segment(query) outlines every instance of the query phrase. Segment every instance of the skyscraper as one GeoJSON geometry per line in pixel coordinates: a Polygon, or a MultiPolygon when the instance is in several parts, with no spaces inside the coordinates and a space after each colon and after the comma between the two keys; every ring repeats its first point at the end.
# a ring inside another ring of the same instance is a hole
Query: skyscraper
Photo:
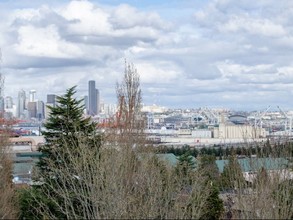
{"type": "Polygon", "coordinates": [[[36,90],[30,90],[29,93],[29,102],[35,102],[36,101],[35,98],[36,90]]]}
{"type": "Polygon", "coordinates": [[[96,89],[97,99],[97,114],[101,113],[100,112],[100,94],[98,89],[96,89]]]}
{"type": "Polygon", "coordinates": [[[37,108],[36,117],[38,120],[42,120],[44,118],[45,114],[45,110],[44,106],[45,106],[43,101],[37,101],[37,108]]]}
{"type": "Polygon", "coordinates": [[[28,102],[27,107],[28,114],[29,118],[36,118],[37,114],[37,102],[28,102]]]}
{"type": "Polygon", "coordinates": [[[5,109],[12,109],[13,107],[13,98],[11,96],[7,96],[5,99],[5,109]]]}
{"type": "Polygon", "coordinates": [[[16,105],[14,105],[13,100],[14,99],[10,96],[7,96],[5,99],[5,110],[6,118],[12,118],[17,116],[16,111],[16,105]]]}
{"type": "Polygon", "coordinates": [[[0,110],[1,114],[3,114],[5,109],[5,100],[3,96],[0,96],[0,110]]]}
{"type": "Polygon", "coordinates": [[[95,114],[96,116],[98,112],[97,109],[98,105],[97,100],[98,102],[97,93],[97,89],[95,87],[95,81],[91,80],[90,80],[88,84],[89,85],[88,90],[88,114],[94,116],[95,114]]]}
{"type": "Polygon", "coordinates": [[[18,96],[18,102],[17,117],[21,118],[25,118],[26,114],[26,94],[24,90],[20,90],[22,91],[19,91],[18,96]]]}
{"type": "Polygon", "coordinates": [[[46,120],[48,118],[51,111],[50,110],[48,106],[55,107],[56,103],[56,95],[54,94],[48,94],[47,96],[47,100],[45,108],[45,116],[46,120]]]}
{"type": "Polygon", "coordinates": [[[55,106],[56,99],[56,95],[54,94],[48,94],[47,97],[47,104],[52,104],[52,106],[55,106]]]}

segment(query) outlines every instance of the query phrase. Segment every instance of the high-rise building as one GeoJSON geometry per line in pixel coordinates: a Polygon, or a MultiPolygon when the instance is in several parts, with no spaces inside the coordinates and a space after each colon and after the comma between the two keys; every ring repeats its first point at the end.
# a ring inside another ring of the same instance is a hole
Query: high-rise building
{"type": "Polygon", "coordinates": [[[37,102],[28,102],[27,109],[29,118],[36,118],[37,116],[37,102]]]}
{"type": "Polygon", "coordinates": [[[83,100],[82,104],[84,105],[85,109],[84,110],[84,114],[87,114],[88,110],[88,97],[86,94],[83,98],[83,100]]]}
{"type": "Polygon", "coordinates": [[[34,102],[37,100],[35,98],[36,90],[30,90],[29,93],[29,102],[34,102]]]}
{"type": "Polygon", "coordinates": [[[26,114],[26,94],[24,90],[20,90],[22,91],[19,91],[18,96],[18,100],[17,115],[18,118],[25,118],[26,114]]]}
{"type": "Polygon", "coordinates": [[[88,88],[88,114],[94,116],[95,114],[96,116],[98,112],[97,109],[98,106],[97,101],[98,101],[97,98],[97,89],[95,87],[95,81],[91,80],[90,80],[88,84],[89,85],[88,88]]]}
{"type": "Polygon", "coordinates": [[[47,104],[53,104],[54,107],[56,103],[56,95],[54,94],[48,94],[47,97],[47,104]]]}
{"type": "Polygon", "coordinates": [[[47,96],[47,100],[45,108],[45,112],[44,114],[45,118],[48,118],[50,113],[50,110],[48,106],[55,107],[56,105],[56,95],[54,94],[48,94],[47,96]]]}
{"type": "Polygon", "coordinates": [[[39,121],[43,119],[44,119],[45,115],[45,113],[44,102],[42,101],[37,101],[37,108],[36,117],[39,121]]]}
{"type": "Polygon", "coordinates": [[[12,117],[16,117],[16,105],[14,105],[13,100],[14,99],[10,96],[6,96],[8,97],[5,97],[5,117],[9,119],[14,118],[12,117]]]}
{"type": "Polygon", "coordinates": [[[4,113],[5,107],[5,100],[3,96],[0,96],[0,112],[3,116],[4,113]]]}
{"type": "Polygon", "coordinates": [[[100,112],[100,94],[98,89],[96,89],[97,97],[97,114],[101,113],[100,112]]]}
{"type": "Polygon", "coordinates": [[[5,109],[12,109],[13,107],[13,98],[11,96],[7,96],[5,99],[5,109]]]}
{"type": "Polygon", "coordinates": [[[88,105],[89,101],[87,100],[89,100],[87,95],[85,95],[83,99],[84,101],[85,110],[86,109],[88,109],[89,103],[88,105]]]}

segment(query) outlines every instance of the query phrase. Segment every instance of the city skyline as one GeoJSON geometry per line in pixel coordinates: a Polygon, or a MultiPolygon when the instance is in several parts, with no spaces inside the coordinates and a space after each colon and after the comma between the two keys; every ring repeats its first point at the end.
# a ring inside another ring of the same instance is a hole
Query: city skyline
{"type": "Polygon", "coordinates": [[[143,97],[143,103],[150,105],[154,104],[171,108],[196,108],[201,106],[220,107],[243,110],[264,109],[268,106],[278,105],[287,110],[293,109],[291,98],[293,91],[293,62],[291,61],[293,33],[292,14],[293,3],[289,1],[266,1],[188,0],[157,1],[115,0],[70,1],[66,0],[14,1],[2,0],[0,4],[0,45],[2,56],[1,71],[5,77],[4,96],[11,96],[15,99],[21,89],[28,91],[33,89],[37,91],[37,97],[42,100],[46,100],[46,95],[51,93],[61,95],[70,87],[76,85],[79,97],[87,95],[87,81],[94,80],[101,93],[101,97],[109,103],[116,103],[115,84],[122,79],[124,71],[124,59],[134,64],[140,74],[143,97]]]}

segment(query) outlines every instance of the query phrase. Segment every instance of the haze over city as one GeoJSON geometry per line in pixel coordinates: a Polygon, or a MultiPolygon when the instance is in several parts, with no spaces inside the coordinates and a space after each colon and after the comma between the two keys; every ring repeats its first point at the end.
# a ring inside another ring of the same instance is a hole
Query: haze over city
{"type": "Polygon", "coordinates": [[[292,13],[293,1],[276,1],[271,0],[261,1],[204,0],[142,1],[135,0],[121,1],[116,0],[84,1],[43,1],[15,1],[1,0],[0,5],[0,46],[2,54],[1,71],[5,77],[5,95],[16,97],[20,89],[37,91],[37,98],[45,100],[47,94],[63,94],[67,88],[77,84],[78,95],[87,95],[88,80],[95,80],[102,97],[107,103],[116,103],[115,83],[122,78],[124,70],[124,59],[134,63],[140,75],[143,94],[143,103],[148,105],[155,104],[172,108],[193,108],[204,106],[249,110],[264,109],[268,106],[281,106],[286,110],[293,109],[291,100],[293,88],[292,38],[292,13]]]}

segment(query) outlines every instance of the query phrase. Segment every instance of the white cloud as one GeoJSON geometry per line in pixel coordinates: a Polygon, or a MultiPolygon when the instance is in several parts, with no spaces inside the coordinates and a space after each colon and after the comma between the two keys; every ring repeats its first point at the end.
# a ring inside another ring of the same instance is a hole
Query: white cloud
{"type": "Polygon", "coordinates": [[[136,66],[140,75],[140,76],[142,83],[161,84],[171,83],[171,82],[175,83],[174,81],[182,76],[180,69],[171,63],[169,62],[154,62],[153,64],[149,63],[145,63],[143,62],[141,63],[137,63],[136,66]]]}
{"type": "Polygon", "coordinates": [[[22,26],[18,31],[19,36],[18,41],[14,46],[15,51],[20,54],[23,55],[41,57],[68,58],[70,58],[83,55],[79,48],[75,45],[68,43],[60,38],[57,28],[53,25],[50,26],[42,28],[38,28],[31,26],[22,26]]]}
{"type": "Polygon", "coordinates": [[[135,8],[125,4],[122,4],[115,8],[111,16],[111,22],[115,25],[116,29],[120,29],[131,28],[138,26],[148,26],[153,28],[164,29],[170,28],[170,24],[162,20],[158,14],[154,12],[147,12],[147,13],[139,11],[135,8]]]}
{"type": "Polygon", "coordinates": [[[27,7],[4,8],[5,13],[0,13],[0,45],[3,56],[2,69],[6,76],[6,94],[16,92],[22,87],[26,89],[34,88],[45,93],[65,91],[66,87],[78,84],[82,92],[86,93],[88,80],[92,79],[96,80],[105,99],[115,100],[115,82],[122,78],[125,58],[134,63],[140,74],[145,97],[144,103],[152,105],[152,97],[159,93],[162,105],[178,107],[182,106],[197,107],[201,105],[242,106],[246,108],[249,102],[253,108],[261,103],[265,106],[275,103],[291,106],[288,96],[292,96],[293,77],[292,48],[293,25],[292,2],[267,0],[254,1],[250,0],[210,0],[201,2],[201,7],[189,8],[179,0],[175,9],[173,5],[155,4],[162,8],[148,7],[135,7],[129,4],[113,5],[103,5],[102,1],[73,1],[60,3],[56,1],[53,7],[48,0],[48,5],[39,5],[27,7]]]}
{"type": "Polygon", "coordinates": [[[240,31],[244,31],[250,34],[261,35],[267,36],[270,37],[279,37],[283,36],[287,34],[282,25],[276,24],[271,21],[267,19],[252,19],[247,16],[242,17],[236,16],[232,16],[227,23],[226,23],[221,26],[219,26],[220,31],[236,32],[240,31]]]}
{"type": "Polygon", "coordinates": [[[98,35],[109,34],[112,29],[111,25],[108,21],[109,15],[103,10],[99,8],[94,6],[92,2],[86,1],[71,1],[65,9],[61,10],[60,16],[61,15],[72,23],[68,25],[68,32],[72,34],[89,35],[98,35]]]}

